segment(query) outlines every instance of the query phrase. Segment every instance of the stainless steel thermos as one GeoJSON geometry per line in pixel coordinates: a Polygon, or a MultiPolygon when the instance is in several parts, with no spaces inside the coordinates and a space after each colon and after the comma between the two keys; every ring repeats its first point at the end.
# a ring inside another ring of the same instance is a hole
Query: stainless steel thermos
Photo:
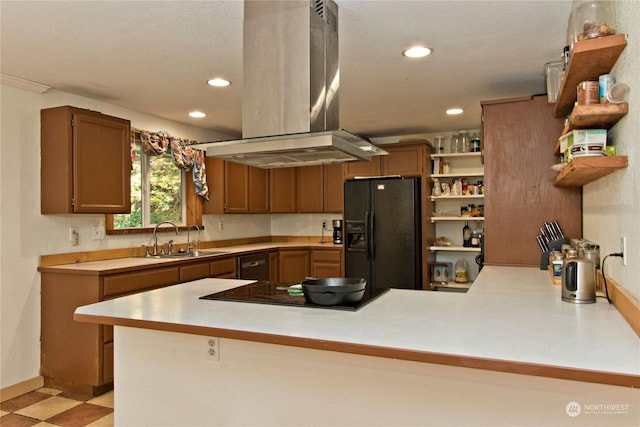
{"type": "Polygon", "coordinates": [[[574,258],[574,259],[565,259],[562,271],[562,300],[567,302],[578,303],[596,303],[595,284],[595,264],[593,260],[589,259],[584,259],[574,258]]]}

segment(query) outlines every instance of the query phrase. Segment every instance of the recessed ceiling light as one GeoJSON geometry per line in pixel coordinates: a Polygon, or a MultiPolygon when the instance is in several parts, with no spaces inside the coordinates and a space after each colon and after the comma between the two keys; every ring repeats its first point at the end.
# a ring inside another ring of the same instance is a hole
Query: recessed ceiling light
{"type": "Polygon", "coordinates": [[[432,51],[430,48],[422,46],[416,46],[406,49],[402,52],[403,55],[410,58],[421,58],[429,55],[432,51]]]}
{"type": "Polygon", "coordinates": [[[189,113],[189,116],[193,118],[202,118],[206,117],[206,114],[202,112],[198,111],[193,111],[189,113]]]}
{"type": "Polygon", "coordinates": [[[230,85],[230,81],[220,78],[215,78],[207,81],[208,84],[212,86],[219,87],[226,87],[230,85]]]}
{"type": "Polygon", "coordinates": [[[451,108],[447,110],[446,109],[446,114],[449,115],[458,115],[463,113],[464,111],[463,109],[459,108],[451,108]]]}

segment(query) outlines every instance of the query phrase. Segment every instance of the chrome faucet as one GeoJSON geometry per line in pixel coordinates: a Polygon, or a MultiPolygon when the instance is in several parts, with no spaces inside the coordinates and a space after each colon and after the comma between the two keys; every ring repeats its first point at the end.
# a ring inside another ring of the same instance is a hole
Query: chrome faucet
{"type": "Polygon", "coordinates": [[[157,234],[157,230],[160,225],[164,224],[168,224],[172,225],[175,229],[176,233],[176,235],[180,235],[179,234],[178,226],[174,223],[170,221],[163,221],[157,224],[156,224],[153,230],[153,240],[154,238],[153,253],[150,255],[154,256],[161,255],[163,251],[159,252],[158,253],[157,234]]]}
{"type": "Polygon", "coordinates": [[[194,227],[197,229],[198,233],[198,238],[197,242],[199,243],[200,239],[200,229],[198,225],[190,225],[187,232],[187,246],[186,248],[187,252],[192,252],[192,249],[190,241],[190,230],[194,227]]]}

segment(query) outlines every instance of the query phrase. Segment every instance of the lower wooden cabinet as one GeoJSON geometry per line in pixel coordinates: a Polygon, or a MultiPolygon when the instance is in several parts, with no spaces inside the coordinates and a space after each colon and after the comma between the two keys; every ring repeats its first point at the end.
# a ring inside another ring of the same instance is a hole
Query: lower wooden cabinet
{"type": "Polygon", "coordinates": [[[310,268],[309,262],[310,258],[309,250],[280,250],[278,259],[279,269],[279,281],[284,282],[299,282],[309,276],[310,268]]]}
{"type": "Polygon", "coordinates": [[[342,256],[343,251],[340,249],[311,249],[311,277],[318,278],[323,278],[342,277],[344,269],[343,267],[342,256]]]}
{"type": "Polygon", "coordinates": [[[73,314],[77,307],[153,289],[208,277],[236,279],[236,256],[210,260],[199,260],[171,266],[158,267],[113,274],[81,274],[52,272],[45,268],[41,269],[41,359],[40,374],[44,377],[45,386],[82,394],[94,396],[113,388],[113,327],[108,325],[99,325],[73,321],[73,314]]]}

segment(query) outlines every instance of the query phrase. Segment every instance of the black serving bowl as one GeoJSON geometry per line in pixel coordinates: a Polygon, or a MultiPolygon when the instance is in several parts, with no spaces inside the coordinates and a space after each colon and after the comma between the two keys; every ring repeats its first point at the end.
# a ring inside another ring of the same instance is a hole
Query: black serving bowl
{"type": "Polygon", "coordinates": [[[367,281],[362,278],[324,278],[320,279],[312,278],[307,278],[301,282],[303,290],[307,289],[313,292],[325,292],[327,291],[339,293],[360,291],[366,288],[367,281]]]}
{"type": "Polygon", "coordinates": [[[360,302],[364,295],[366,288],[366,280],[362,279],[346,278],[328,278],[324,279],[306,279],[301,283],[303,292],[306,302],[324,306],[343,305],[354,305],[360,302]]]}

